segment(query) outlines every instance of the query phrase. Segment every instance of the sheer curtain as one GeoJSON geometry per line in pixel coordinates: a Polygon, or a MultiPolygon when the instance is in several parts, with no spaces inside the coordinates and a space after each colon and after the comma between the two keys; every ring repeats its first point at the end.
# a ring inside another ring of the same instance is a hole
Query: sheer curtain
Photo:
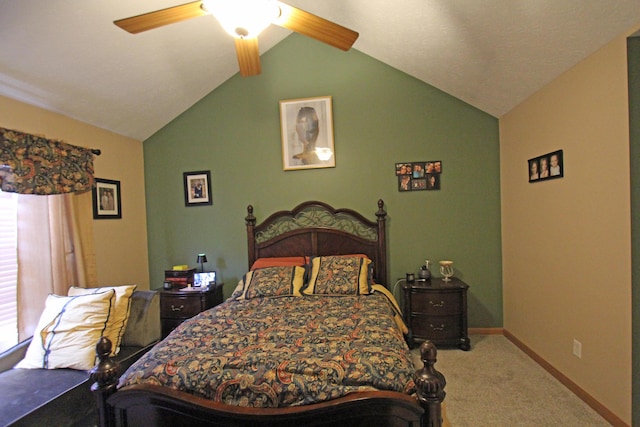
{"type": "Polygon", "coordinates": [[[74,285],[86,287],[96,286],[95,257],[91,224],[91,192],[44,196],[22,195],[18,196],[18,281],[17,285],[19,342],[32,335],[44,306],[45,297],[51,293],[66,295],[69,287],[74,285]]]}

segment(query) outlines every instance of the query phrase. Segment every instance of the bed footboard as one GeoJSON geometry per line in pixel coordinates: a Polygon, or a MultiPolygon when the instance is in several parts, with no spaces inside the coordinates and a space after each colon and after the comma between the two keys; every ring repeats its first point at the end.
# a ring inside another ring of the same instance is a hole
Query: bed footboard
{"type": "Polygon", "coordinates": [[[438,427],[442,426],[441,404],[445,396],[444,388],[446,383],[443,375],[434,368],[437,352],[435,346],[427,340],[419,347],[424,367],[416,372],[417,398],[396,392],[382,391],[355,393],[330,401],[312,405],[286,408],[256,408],[236,407],[212,401],[171,389],[152,385],[136,385],[116,391],[119,374],[118,364],[109,357],[112,342],[102,337],[95,348],[100,362],[91,370],[91,377],[95,382],[92,387],[97,401],[100,427],[127,426],[131,427],[170,426],[176,425],[253,427],[258,426],[283,427],[288,426],[333,426],[339,419],[342,426],[381,427],[438,427]]]}

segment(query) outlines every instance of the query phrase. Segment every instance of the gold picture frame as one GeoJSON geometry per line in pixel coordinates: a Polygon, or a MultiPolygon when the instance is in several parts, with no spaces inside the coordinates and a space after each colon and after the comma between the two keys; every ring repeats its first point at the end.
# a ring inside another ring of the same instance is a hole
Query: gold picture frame
{"type": "Polygon", "coordinates": [[[335,167],[336,161],[333,129],[332,96],[323,96],[321,97],[296,99],[280,101],[280,111],[282,144],[283,166],[284,171],[294,170],[324,168],[335,167]]]}

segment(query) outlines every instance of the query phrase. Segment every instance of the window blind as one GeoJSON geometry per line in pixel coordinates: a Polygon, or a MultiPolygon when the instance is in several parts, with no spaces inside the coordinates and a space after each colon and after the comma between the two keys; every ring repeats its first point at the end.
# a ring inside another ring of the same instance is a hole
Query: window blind
{"type": "Polygon", "coordinates": [[[17,322],[17,295],[16,291],[18,266],[17,261],[17,194],[0,191],[0,353],[18,343],[17,322]]]}

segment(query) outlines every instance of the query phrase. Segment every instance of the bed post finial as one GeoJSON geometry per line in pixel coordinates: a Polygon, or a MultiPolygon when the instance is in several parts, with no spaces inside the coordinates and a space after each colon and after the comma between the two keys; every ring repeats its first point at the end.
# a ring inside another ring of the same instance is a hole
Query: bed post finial
{"type": "Polygon", "coordinates": [[[255,247],[255,232],[254,228],[256,224],[256,218],[253,214],[254,209],[252,205],[248,205],[247,210],[247,216],[245,217],[246,229],[247,233],[248,251],[248,265],[250,269],[256,258],[255,247]]]}
{"type": "Polygon", "coordinates": [[[384,201],[381,199],[379,199],[377,203],[378,207],[378,212],[377,210],[376,215],[379,219],[382,217],[386,216],[386,212],[384,210],[384,201]]]}
{"type": "Polygon", "coordinates": [[[101,337],[96,346],[96,353],[99,360],[98,364],[91,369],[90,374],[91,380],[96,382],[90,387],[97,401],[99,421],[99,427],[107,427],[114,424],[114,416],[107,404],[107,398],[116,392],[120,367],[119,363],[110,357],[112,346],[111,341],[105,337],[101,337]]]}
{"type": "Polygon", "coordinates": [[[252,223],[252,225],[255,225],[256,221],[256,219],[254,215],[253,214],[254,209],[252,205],[248,205],[247,208],[248,215],[246,216],[245,220],[247,224],[252,223]]]}
{"type": "Polygon", "coordinates": [[[425,366],[416,372],[416,383],[418,399],[421,405],[425,409],[427,420],[423,425],[429,427],[440,427],[442,424],[442,415],[441,406],[446,394],[444,390],[446,383],[444,375],[435,369],[434,365],[437,359],[437,351],[436,347],[431,341],[427,340],[420,347],[421,360],[425,366]]]}

